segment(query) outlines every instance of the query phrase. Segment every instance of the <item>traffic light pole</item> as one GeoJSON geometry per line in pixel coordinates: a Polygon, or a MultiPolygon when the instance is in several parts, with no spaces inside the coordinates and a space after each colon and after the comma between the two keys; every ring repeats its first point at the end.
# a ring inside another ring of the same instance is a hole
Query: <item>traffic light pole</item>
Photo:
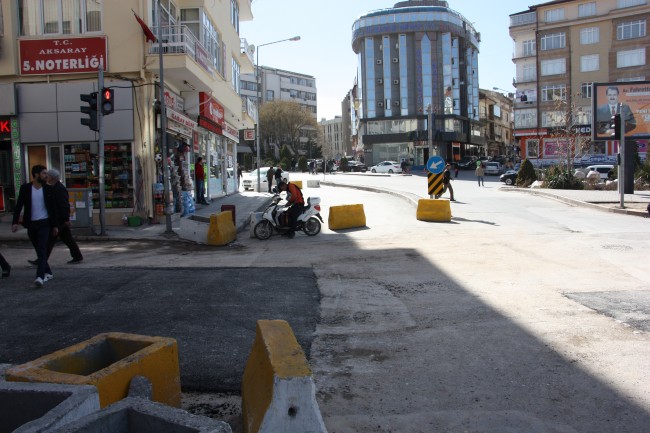
{"type": "MultiPolygon", "coordinates": [[[[100,211],[99,215],[100,223],[100,236],[106,236],[105,205],[105,157],[104,134],[104,117],[102,108],[98,106],[98,114],[99,136],[98,140],[99,162],[99,177],[98,181],[99,187],[99,199],[100,211]]],[[[103,71],[100,67],[99,72],[98,83],[99,93],[104,89],[104,78],[103,71]]],[[[97,99],[101,102],[101,97],[97,99]]]]}

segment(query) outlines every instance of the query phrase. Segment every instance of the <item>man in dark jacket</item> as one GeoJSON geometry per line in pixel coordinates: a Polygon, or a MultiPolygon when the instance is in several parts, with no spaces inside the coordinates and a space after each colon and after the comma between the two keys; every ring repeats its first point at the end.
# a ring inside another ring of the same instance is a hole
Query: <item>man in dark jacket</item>
{"type": "Polygon", "coordinates": [[[275,171],[275,170],[272,165],[268,170],[266,174],[267,180],[268,192],[271,193],[272,191],[272,185],[274,177],[275,171]]]}
{"type": "Polygon", "coordinates": [[[47,261],[47,247],[49,236],[58,236],[58,229],[56,225],[56,209],[53,188],[46,183],[47,175],[47,168],[41,165],[34,165],[31,170],[32,182],[21,185],[13,216],[12,233],[17,231],[21,213],[23,213],[23,226],[27,229],[29,238],[37,254],[38,262],[35,283],[36,287],[43,287],[44,283],[54,277],[47,261]]]}
{"type": "Polygon", "coordinates": [[[443,188],[442,192],[436,195],[435,198],[437,199],[441,196],[449,189],[450,195],[450,201],[455,201],[453,188],[451,185],[451,173],[450,175],[451,164],[446,164],[443,173],[443,188]]]}

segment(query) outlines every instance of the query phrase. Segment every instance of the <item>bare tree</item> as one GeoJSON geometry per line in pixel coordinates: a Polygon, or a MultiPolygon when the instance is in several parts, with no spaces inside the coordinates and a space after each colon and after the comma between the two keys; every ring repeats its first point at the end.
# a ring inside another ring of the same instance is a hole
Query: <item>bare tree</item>
{"type": "Polygon", "coordinates": [[[301,143],[300,139],[303,131],[318,131],[318,124],[312,113],[304,109],[297,102],[283,101],[272,101],[264,104],[260,111],[260,121],[261,139],[267,144],[273,141],[277,142],[279,146],[286,144],[291,150],[294,155],[298,155],[298,151],[301,147],[301,143]]]}
{"type": "MultiPolygon", "coordinates": [[[[566,166],[567,172],[573,173],[574,159],[579,158],[588,153],[591,147],[591,136],[581,131],[581,127],[589,123],[587,119],[587,113],[583,111],[583,107],[576,105],[575,100],[581,96],[577,94],[569,100],[557,98],[555,102],[555,111],[550,114],[552,123],[556,125],[551,137],[555,139],[556,153],[560,166],[566,166]]],[[[547,145],[552,144],[547,142],[547,145]]]]}

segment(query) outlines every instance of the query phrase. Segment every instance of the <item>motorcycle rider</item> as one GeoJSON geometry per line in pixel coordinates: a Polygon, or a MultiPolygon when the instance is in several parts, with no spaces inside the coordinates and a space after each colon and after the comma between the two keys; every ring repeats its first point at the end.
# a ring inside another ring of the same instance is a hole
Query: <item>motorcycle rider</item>
{"type": "Polygon", "coordinates": [[[281,181],[278,185],[279,191],[287,191],[287,200],[290,204],[290,206],[287,210],[289,217],[289,230],[285,235],[292,239],[295,235],[295,231],[298,217],[304,211],[304,199],[300,188],[296,185],[290,182],[286,183],[281,181]]]}

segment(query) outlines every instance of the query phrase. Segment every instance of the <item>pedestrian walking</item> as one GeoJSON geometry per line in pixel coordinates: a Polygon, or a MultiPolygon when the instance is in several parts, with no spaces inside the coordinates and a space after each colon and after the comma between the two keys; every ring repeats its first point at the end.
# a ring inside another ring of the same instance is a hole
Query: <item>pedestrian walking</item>
{"type": "Polygon", "coordinates": [[[276,182],[276,186],[278,186],[278,188],[281,181],[282,183],[282,173],[283,171],[280,165],[279,164],[275,171],[275,174],[274,174],[276,182]]]}
{"type": "Polygon", "coordinates": [[[267,179],[268,191],[270,194],[272,191],[272,185],[274,177],[275,171],[274,167],[272,165],[267,172],[266,175],[267,179]]]}
{"type": "Polygon", "coordinates": [[[205,198],[205,169],[202,157],[198,157],[195,164],[195,170],[196,192],[196,203],[203,204],[207,205],[208,204],[205,198]]]}
{"type": "Polygon", "coordinates": [[[458,163],[454,163],[454,177],[458,179],[459,169],[458,163]]]}
{"type": "MultiPolygon", "coordinates": [[[[56,225],[58,229],[58,236],[50,236],[47,245],[47,258],[48,262],[54,247],[58,238],[68,247],[72,259],[67,262],[69,264],[76,264],[83,261],[83,256],[72,234],[71,229],[70,212],[69,195],[67,189],[60,181],[60,172],[54,168],[47,171],[47,183],[53,188],[56,213],[56,225]]],[[[29,260],[29,264],[38,265],[38,260],[29,260]]]]}
{"type": "Polygon", "coordinates": [[[443,171],[443,191],[435,196],[436,199],[440,198],[447,190],[449,190],[450,196],[450,201],[455,201],[453,188],[451,184],[451,176],[450,171],[451,165],[447,163],[443,171]]]}
{"type": "Polygon", "coordinates": [[[11,267],[1,253],[0,254],[0,267],[2,270],[2,278],[10,277],[10,273],[11,267]]]}
{"type": "Polygon", "coordinates": [[[484,186],[484,179],[485,169],[484,171],[485,165],[482,163],[476,167],[475,173],[477,177],[478,182],[478,186],[484,186]]]}
{"type": "Polygon", "coordinates": [[[238,186],[241,186],[242,182],[243,176],[242,170],[240,165],[238,162],[237,167],[237,172],[238,186]]]}
{"type": "Polygon", "coordinates": [[[37,287],[43,287],[44,283],[53,278],[53,273],[47,261],[47,248],[49,237],[58,235],[58,229],[56,225],[56,208],[53,188],[46,183],[47,175],[46,166],[36,165],[31,168],[32,181],[21,185],[13,216],[12,227],[12,232],[17,232],[21,213],[23,213],[23,219],[22,224],[27,230],[29,238],[37,254],[38,260],[35,283],[37,287]]]}

